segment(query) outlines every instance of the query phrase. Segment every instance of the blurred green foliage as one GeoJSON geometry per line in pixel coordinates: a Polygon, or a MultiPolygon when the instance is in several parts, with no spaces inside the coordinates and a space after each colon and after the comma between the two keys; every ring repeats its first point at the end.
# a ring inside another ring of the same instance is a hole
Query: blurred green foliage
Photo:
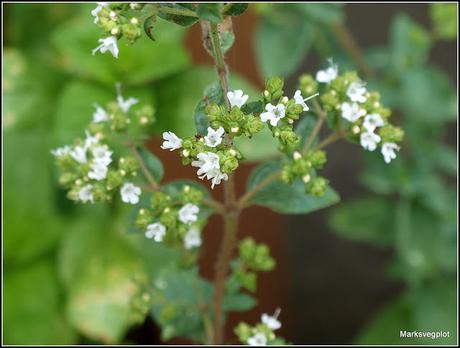
{"type": "MultiPolygon", "coordinates": [[[[91,119],[95,103],[103,104],[115,97],[115,82],[122,81],[125,94],[153,104],[158,111],[158,121],[151,130],[157,134],[169,129],[180,134],[191,134],[195,126],[191,116],[204,88],[216,79],[212,67],[193,67],[183,43],[186,29],[160,19],[155,25],[155,43],[144,37],[132,46],[121,45],[119,60],[107,55],[92,56],[91,51],[97,44],[99,29],[92,22],[91,12],[94,4],[9,4],[4,7],[8,15],[5,36],[3,94],[5,103],[3,120],[5,143],[4,210],[5,344],[72,344],[84,342],[113,343],[122,342],[128,328],[145,317],[155,299],[146,285],[164,272],[164,266],[174,273],[179,255],[155,243],[144,243],[143,234],[129,234],[127,222],[133,214],[123,205],[78,207],[65,198],[65,193],[58,187],[50,149],[70,141],[79,135],[91,119]],[[40,17],[40,25],[31,25],[40,17]]],[[[259,148],[268,140],[262,137],[255,143],[245,147],[249,159],[268,155],[259,148]]],[[[258,92],[242,78],[235,76],[231,81],[231,87],[242,88],[251,96],[258,92]]],[[[164,339],[179,334],[189,338],[192,332],[201,335],[194,326],[178,332],[163,332],[164,339]]],[[[180,294],[188,291],[192,297],[195,290],[180,283],[180,294]]],[[[160,301],[152,311],[157,320],[156,308],[166,311],[160,301]]],[[[158,175],[162,175],[157,163],[149,161],[158,175]]],[[[171,298],[175,296],[172,288],[163,295],[171,298]]],[[[238,306],[235,299],[228,306],[238,306]]]]}

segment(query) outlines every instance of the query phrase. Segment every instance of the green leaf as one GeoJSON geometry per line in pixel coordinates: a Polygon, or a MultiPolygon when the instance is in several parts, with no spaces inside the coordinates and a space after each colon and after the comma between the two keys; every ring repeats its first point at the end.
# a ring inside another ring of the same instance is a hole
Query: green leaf
{"type": "Polygon", "coordinates": [[[198,5],[197,9],[197,13],[200,19],[208,21],[212,23],[219,24],[222,20],[221,9],[223,4],[221,3],[204,3],[206,4],[202,4],[198,5]]]}
{"type": "Polygon", "coordinates": [[[276,21],[269,18],[263,18],[256,32],[256,56],[262,73],[264,77],[268,77],[276,75],[287,77],[294,73],[306,56],[315,36],[315,27],[309,22],[298,16],[285,16],[282,20],[276,21]]]}
{"type": "Polygon", "coordinates": [[[306,21],[312,21],[317,23],[322,24],[330,25],[339,23],[343,21],[344,17],[343,4],[333,3],[298,3],[296,4],[289,4],[289,6],[294,6],[296,10],[301,11],[304,15],[306,21]]]}
{"type": "MultiPolygon", "coordinates": [[[[196,23],[199,19],[198,17],[191,16],[187,16],[165,13],[161,12],[161,9],[158,16],[165,20],[169,21],[181,26],[186,27],[190,26],[196,23]]],[[[167,7],[175,9],[187,9],[192,10],[190,4],[184,4],[176,3],[178,4],[173,4],[169,3],[171,4],[163,4],[162,7],[167,7]]]]}
{"type": "Polygon", "coordinates": [[[149,38],[153,41],[156,41],[153,35],[152,31],[157,19],[157,15],[153,15],[149,17],[144,21],[144,31],[149,38]]]}
{"type": "Polygon", "coordinates": [[[207,134],[207,129],[209,126],[209,121],[205,113],[206,106],[211,103],[222,104],[223,102],[223,97],[222,90],[218,82],[214,82],[205,89],[203,96],[200,100],[195,108],[195,114],[194,118],[196,127],[198,134],[204,135],[207,134]]]}
{"type": "Polygon", "coordinates": [[[245,12],[247,9],[249,5],[250,4],[244,3],[232,3],[231,5],[223,14],[227,16],[238,16],[245,12]]]}
{"type": "Polygon", "coordinates": [[[162,180],[164,173],[164,169],[161,161],[151,152],[143,148],[139,148],[138,150],[147,168],[153,176],[158,184],[162,180]]]}
{"type": "Polygon", "coordinates": [[[59,257],[62,276],[68,289],[68,299],[67,315],[72,325],[89,338],[106,343],[115,343],[120,341],[127,329],[133,322],[133,316],[136,312],[132,305],[133,300],[144,285],[139,281],[145,278],[144,268],[136,250],[111,224],[107,214],[92,214],[88,211],[85,218],[81,218],[72,226],[67,231],[59,257]]]}
{"type": "Polygon", "coordinates": [[[395,16],[391,23],[390,36],[390,49],[393,69],[401,73],[407,69],[415,66],[419,66],[425,62],[427,58],[429,50],[432,44],[429,34],[421,26],[414,22],[411,18],[404,14],[400,13],[395,16]]]}
{"type": "Polygon", "coordinates": [[[394,204],[390,201],[386,199],[377,197],[369,197],[345,203],[334,209],[328,221],[333,230],[340,235],[353,240],[374,243],[382,245],[391,245],[394,241],[394,218],[395,209],[394,204]]]}
{"type": "Polygon", "coordinates": [[[224,54],[231,48],[235,40],[235,36],[233,32],[233,30],[227,30],[219,33],[221,47],[224,54]]]}
{"type": "Polygon", "coordinates": [[[212,285],[207,281],[200,278],[195,270],[182,270],[176,268],[164,269],[155,281],[154,288],[159,294],[154,296],[151,314],[154,318],[162,326],[162,340],[168,340],[174,337],[180,337],[189,338],[198,342],[203,342],[205,339],[205,326],[203,318],[203,307],[212,296],[212,285]]]}
{"type": "Polygon", "coordinates": [[[430,3],[430,15],[433,25],[435,33],[442,39],[447,40],[452,40],[457,38],[458,18],[457,19],[458,8],[458,4],[450,3],[430,3]]]}
{"type": "Polygon", "coordinates": [[[456,120],[457,116],[457,99],[452,85],[445,73],[439,69],[434,67],[422,67],[417,69],[413,69],[404,73],[401,77],[401,88],[399,94],[399,105],[406,116],[416,121],[437,124],[441,122],[452,121],[456,120]]]}
{"type": "MultiPolygon", "coordinates": [[[[294,130],[296,134],[301,138],[299,148],[303,148],[306,142],[316,123],[316,118],[311,115],[304,115],[296,124],[294,130]]],[[[317,143],[318,139],[315,139],[312,145],[314,145],[317,143]]]]}
{"type": "MultiPolygon", "coordinates": [[[[285,184],[278,180],[273,182],[255,194],[249,202],[268,207],[276,212],[286,214],[303,214],[312,212],[329,206],[338,202],[339,198],[337,194],[330,186],[322,197],[315,197],[305,193],[305,186],[302,181],[297,181],[291,184],[285,184]]],[[[259,166],[251,173],[247,187],[247,191],[252,189],[273,173],[281,170],[280,162],[269,162],[259,166]]]]}
{"type": "Polygon", "coordinates": [[[230,294],[226,294],[223,301],[223,309],[226,311],[248,311],[255,307],[256,301],[252,295],[241,293],[232,293],[230,294]]]}
{"type": "Polygon", "coordinates": [[[113,86],[116,82],[121,81],[125,84],[142,84],[160,79],[181,71],[189,65],[189,58],[182,43],[184,33],[183,29],[165,21],[158,21],[155,25],[156,35],[154,43],[147,36],[143,36],[137,40],[135,44],[129,46],[122,37],[118,44],[120,52],[117,60],[109,53],[92,55],[91,51],[97,46],[100,33],[97,27],[92,22],[92,17],[85,14],[85,16],[69,22],[57,29],[52,38],[53,44],[57,48],[60,66],[68,72],[79,76],[96,80],[113,86]]]}
{"type": "Polygon", "coordinates": [[[42,259],[25,268],[18,269],[10,272],[6,272],[3,279],[4,290],[3,295],[4,343],[8,345],[69,345],[77,343],[77,337],[68,324],[61,311],[63,307],[58,280],[53,268],[54,261],[42,259]]]}
{"type": "Polygon", "coordinates": [[[55,198],[52,184],[53,180],[51,169],[53,157],[50,153],[50,148],[47,131],[36,129],[32,132],[16,133],[8,133],[4,135],[4,173],[3,182],[4,186],[3,197],[5,204],[3,214],[4,231],[3,236],[5,265],[10,266],[22,264],[48,252],[55,246],[62,229],[61,221],[54,205],[55,198]]]}

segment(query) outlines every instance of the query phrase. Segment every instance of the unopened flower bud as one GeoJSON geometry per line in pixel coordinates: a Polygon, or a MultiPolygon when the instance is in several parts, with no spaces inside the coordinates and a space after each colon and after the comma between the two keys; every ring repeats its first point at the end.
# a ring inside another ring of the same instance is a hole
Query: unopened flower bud
{"type": "Polygon", "coordinates": [[[289,100],[290,99],[286,96],[284,96],[281,101],[283,104],[287,104],[287,103],[289,100]]]}
{"type": "Polygon", "coordinates": [[[117,20],[117,15],[114,11],[110,11],[109,15],[112,20],[115,21],[117,20]]]}
{"type": "Polygon", "coordinates": [[[232,127],[231,130],[232,133],[238,133],[239,129],[239,127],[232,127]]]}
{"type": "Polygon", "coordinates": [[[308,174],[302,177],[302,181],[305,183],[307,183],[311,180],[311,176],[308,174]]]}
{"type": "Polygon", "coordinates": [[[149,121],[149,119],[147,117],[143,116],[142,118],[141,116],[140,123],[144,125],[148,123],[149,121]]]}
{"type": "Polygon", "coordinates": [[[111,29],[111,33],[112,35],[116,35],[120,32],[119,31],[118,27],[113,27],[115,28],[111,29]]]}
{"type": "Polygon", "coordinates": [[[360,127],[356,125],[354,126],[353,126],[352,130],[353,134],[359,134],[360,132],[360,127]]]}
{"type": "Polygon", "coordinates": [[[126,171],[122,169],[121,171],[120,169],[120,173],[123,177],[124,176],[126,175],[126,171]]]}
{"type": "Polygon", "coordinates": [[[270,95],[270,93],[266,90],[264,90],[263,95],[264,93],[264,97],[268,98],[270,95]]]}
{"type": "Polygon", "coordinates": [[[237,153],[234,149],[230,149],[229,152],[230,155],[235,156],[237,155],[237,153]]]}
{"type": "Polygon", "coordinates": [[[182,152],[182,154],[184,157],[188,157],[190,155],[190,151],[186,149],[185,148],[182,152]]]}
{"type": "Polygon", "coordinates": [[[189,185],[185,185],[183,190],[184,190],[185,193],[188,193],[190,190],[190,186],[189,185]]]}
{"type": "Polygon", "coordinates": [[[302,158],[301,152],[300,154],[298,151],[295,151],[293,154],[293,158],[294,160],[298,160],[302,158]]]}
{"type": "Polygon", "coordinates": [[[136,25],[140,22],[139,21],[136,17],[132,17],[134,18],[131,18],[130,22],[135,25],[136,25]]]}

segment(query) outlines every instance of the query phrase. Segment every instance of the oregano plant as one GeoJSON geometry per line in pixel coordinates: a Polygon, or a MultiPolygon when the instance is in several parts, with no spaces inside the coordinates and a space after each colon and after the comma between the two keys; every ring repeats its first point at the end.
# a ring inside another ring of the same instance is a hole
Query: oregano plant
{"type": "MultiPolygon", "coordinates": [[[[299,77],[297,90],[292,96],[285,95],[283,78],[274,76],[267,79],[262,93],[253,101],[241,89],[233,89],[229,82],[230,72],[225,59],[225,53],[236,39],[232,29],[232,17],[242,15],[248,6],[242,3],[107,3],[99,2],[91,14],[102,33],[101,38],[95,38],[94,59],[100,54],[111,54],[116,60],[120,54],[119,45],[132,44],[145,34],[155,46],[156,24],[165,20],[181,26],[201,25],[204,49],[213,57],[216,73],[215,82],[206,88],[193,116],[197,132],[181,138],[171,131],[164,132],[161,150],[177,152],[184,166],[194,167],[198,181],[182,180],[164,183],[162,162],[144,146],[156,124],[154,119],[168,116],[157,114],[153,107],[135,98],[124,95],[122,84],[117,84],[115,99],[103,105],[96,101],[93,117],[79,139],[52,151],[60,171],[59,182],[67,191],[68,198],[82,204],[110,203],[117,200],[132,206],[132,229],[145,235],[145,243],[161,243],[178,251],[181,256],[178,262],[179,272],[160,275],[148,285],[141,281],[147,291],[133,302],[139,313],[138,321],[144,319],[149,309],[162,329],[162,338],[187,337],[198,343],[213,344],[227,343],[223,333],[227,313],[234,310],[241,311],[251,309],[255,301],[249,294],[255,292],[258,272],[269,272],[276,266],[267,245],[256,243],[252,238],[238,239],[239,216],[243,210],[252,205],[266,206],[276,212],[288,214],[305,214],[338,203],[339,197],[321,172],[327,161],[326,146],[338,140],[349,141],[368,151],[377,153],[388,165],[397,155],[404,132],[390,122],[391,111],[381,103],[379,93],[369,89],[355,71],[342,71],[332,58],[312,74],[305,73],[299,77]],[[245,158],[244,150],[238,147],[238,139],[250,139],[265,129],[270,133],[279,150],[276,158],[261,164],[251,174],[244,194],[238,197],[235,191],[234,175],[245,158]],[[212,282],[200,277],[197,270],[197,261],[202,243],[202,231],[212,213],[223,217],[223,234],[212,282]],[[219,201],[212,197],[211,191],[218,185],[223,185],[224,199],[219,201]],[[193,295],[181,296],[181,288],[193,288],[193,295]],[[330,133],[321,137],[321,131],[327,127],[330,133]],[[176,290],[177,294],[166,293],[165,288],[176,290]]],[[[260,323],[239,323],[233,330],[243,345],[278,345],[287,343],[275,333],[281,326],[281,309],[262,309],[260,323]]]]}

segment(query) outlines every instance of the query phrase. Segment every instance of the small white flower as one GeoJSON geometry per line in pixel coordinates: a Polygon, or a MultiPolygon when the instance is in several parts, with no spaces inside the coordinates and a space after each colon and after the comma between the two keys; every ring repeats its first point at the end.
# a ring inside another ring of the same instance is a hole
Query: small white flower
{"type": "Polygon", "coordinates": [[[361,103],[365,102],[367,99],[365,95],[367,91],[363,83],[359,81],[359,82],[352,82],[348,88],[346,93],[352,102],[356,102],[361,103]]]}
{"type": "Polygon", "coordinates": [[[227,97],[230,103],[231,107],[236,106],[239,108],[240,108],[245,104],[248,99],[248,95],[244,95],[244,92],[241,90],[234,90],[236,91],[231,91],[227,92],[227,97]]]}
{"type": "Polygon", "coordinates": [[[80,163],[85,163],[87,162],[87,158],[86,153],[87,149],[86,146],[77,146],[69,152],[72,158],[76,161],[80,163]]]}
{"type": "Polygon", "coordinates": [[[99,181],[105,179],[107,176],[108,168],[105,164],[101,162],[96,161],[91,164],[91,171],[88,173],[88,177],[95,180],[99,181]]]}
{"type": "Polygon", "coordinates": [[[92,191],[93,185],[89,184],[87,185],[86,185],[79,190],[78,196],[81,201],[85,203],[88,202],[94,203],[94,199],[92,191]]]}
{"type": "Polygon", "coordinates": [[[158,222],[154,223],[147,226],[147,231],[146,229],[145,235],[147,238],[151,239],[153,238],[155,242],[162,242],[166,233],[166,227],[162,224],[158,222]]]}
{"type": "Polygon", "coordinates": [[[132,106],[138,103],[139,101],[138,99],[131,97],[125,100],[125,98],[124,100],[121,94],[117,96],[117,102],[120,107],[125,113],[128,112],[131,107],[132,106]]]}
{"type": "Polygon", "coordinates": [[[91,11],[91,15],[96,18],[94,18],[94,24],[97,24],[99,20],[98,14],[104,7],[108,8],[109,7],[109,3],[107,2],[97,2],[97,7],[91,11]]]}
{"type": "Polygon", "coordinates": [[[187,224],[189,224],[196,221],[197,219],[197,215],[199,212],[199,207],[193,204],[189,203],[188,203],[182,207],[179,211],[179,219],[182,223],[187,224]]]}
{"type": "Polygon", "coordinates": [[[178,149],[182,147],[182,139],[178,137],[172,132],[164,132],[163,135],[163,139],[165,140],[161,146],[160,147],[165,150],[168,149],[171,151],[178,149]]]}
{"type": "Polygon", "coordinates": [[[297,89],[294,95],[295,103],[298,104],[302,105],[303,109],[304,112],[309,111],[309,108],[305,102],[310,99],[319,95],[319,93],[317,93],[309,97],[305,98],[301,95],[301,91],[297,89]]]}
{"type": "Polygon", "coordinates": [[[281,104],[279,104],[275,106],[270,103],[269,103],[265,106],[266,112],[260,114],[261,120],[264,122],[270,121],[271,126],[276,126],[278,123],[280,119],[285,117],[285,105],[281,104]]]}
{"type": "Polygon", "coordinates": [[[356,103],[349,103],[345,102],[341,104],[341,117],[352,123],[357,121],[358,119],[366,114],[365,110],[359,107],[360,106],[356,103]]]}
{"type": "Polygon", "coordinates": [[[370,114],[366,116],[364,120],[363,125],[369,132],[374,132],[374,130],[378,127],[382,127],[384,124],[384,122],[382,118],[379,114],[370,114]]]}
{"type": "Polygon", "coordinates": [[[138,8],[139,6],[140,5],[136,2],[131,2],[129,5],[132,10],[134,10],[138,8]]]}
{"type": "Polygon", "coordinates": [[[261,319],[262,323],[264,323],[269,328],[272,330],[279,330],[277,329],[281,328],[281,323],[277,318],[280,312],[280,311],[279,307],[275,312],[273,316],[271,316],[267,314],[262,314],[261,319]]]}
{"type": "Polygon", "coordinates": [[[211,179],[211,188],[213,189],[215,185],[219,185],[223,179],[224,180],[227,181],[228,179],[228,175],[225,173],[221,173],[220,170],[214,169],[216,170],[211,171],[209,175],[211,179]]]}
{"type": "Polygon", "coordinates": [[[360,140],[361,146],[365,149],[369,151],[374,151],[376,148],[381,139],[380,136],[372,132],[363,132],[362,134],[361,132],[360,140]]]}
{"type": "Polygon", "coordinates": [[[321,83],[329,83],[335,79],[337,77],[338,73],[338,68],[337,64],[334,64],[332,59],[330,58],[328,59],[329,65],[329,67],[323,70],[318,71],[316,75],[316,80],[321,83]]]}
{"type": "Polygon", "coordinates": [[[247,343],[252,346],[263,346],[267,345],[267,338],[264,333],[260,332],[257,332],[256,334],[248,338],[247,343]]]}
{"type": "Polygon", "coordinates": [[[96,104],[94,105],[96,109],[96,110],[93,114],[93,122],[96,123],[104,122],[108,120],[109,118],[108,114],[105,109],[104,109],[100,106],[96,104]]]}
{"type": "Polygon", "coordinates": [[[104,53],[108,51],[110,51],[112,55],[116,58],[118,58],[119,50],[117,43],[117,38],[115,36],[111,36],[97,40],[101,44],[91,51],[94,56],[96,52],[99,51],[102,53],[104,53]]]}
{"type": "Polygon", "coordinates": [[[60,157],[65,155],[69,155],[71,151],[71,147],[69,145],[65,145],[65,146],[58,148],[55,149],[51,151],[52,155],[53,155],[56,157],[60,157]]]}
{"type": "Polygon", "coordinates": [[[206,136],[204,137],[205,143],[207,146],[211,147],[215,147],[221,144],[222,142],[222,138],[225,132],[223,127],[220,127],[216,130],[210,127],[208,127],[208,132],[206,136]]]}
{"type": "Polygon", "coordinates": [[[396,151],[400,151],[400,147],[395,143],[391,142],[387,142],[382,145],[381,152],[384,157],[384,159],[386,163],[390,163],[392,160],[396,158],[396,151]]]}
{"type": "Polygon", "coordinates": [[[106,147],[108,146],[99,145],[92,148],[92,154],[95,162],[97,162],[106,166],[110,164],[112,161],[112,151],[111,151],[106,147]]]}
{"type": "Polygon", "coordinates": [[[184,238],[184,245],[185,249],[192,249],[192,248],[201,246],[202,242],[201,236],[200,235],[200,231],[195,227],[191,227],[185,235],[184,238]]]}
{"type": "Polygon", "coordinates": [[[141,193],[141,189],[133,184],[129,182],[124,184],[120,190],[121,197],[123,202],[133,204],[137,204],[139,201],[139,197],[141,193]]]}

